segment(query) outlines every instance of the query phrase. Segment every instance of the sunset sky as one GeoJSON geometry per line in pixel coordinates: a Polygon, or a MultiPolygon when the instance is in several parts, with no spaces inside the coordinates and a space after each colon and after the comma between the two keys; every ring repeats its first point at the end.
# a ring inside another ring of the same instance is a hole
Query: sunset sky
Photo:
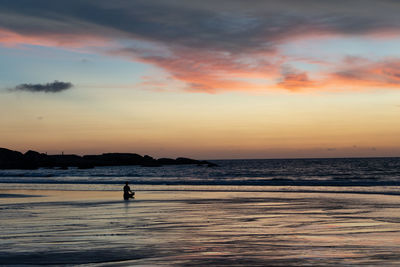
{"type": "Polygon", "coordinates": [[[340,0],[332,1],[310,0],[204,0],[200,1],[178,0],[112,0],[0,0],[0,146],[24,152],[31,149],[41,152],[86,154],[109,152],[132,152],[160,157],[184,156],[204,159],[390,156],[400,156],[400,2],[396,0],[340,0]]]}

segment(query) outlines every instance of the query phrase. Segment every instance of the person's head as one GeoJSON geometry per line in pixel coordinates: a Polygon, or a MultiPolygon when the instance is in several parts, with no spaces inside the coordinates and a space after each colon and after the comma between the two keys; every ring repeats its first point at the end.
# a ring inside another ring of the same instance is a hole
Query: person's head
{"type": "Polygon", "coordinates": [[[125,183],[127,186],[129,184],[127,180],[125,183]]]}

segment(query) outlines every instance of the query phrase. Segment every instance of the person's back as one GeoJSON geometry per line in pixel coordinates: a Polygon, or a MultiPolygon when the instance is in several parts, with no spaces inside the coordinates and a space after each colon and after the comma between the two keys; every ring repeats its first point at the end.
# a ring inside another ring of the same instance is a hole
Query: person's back
{"type": "Polygon", "coordinates": [[[127,185],[125,185],[123,189],[124,189],[124,193],[129,193],[131,191],[129,186],[127,185]]]}
{"type": "Polygon", "coordinates": [[[129,198],[133,198],[134,194],[134,192],[132,192],[128,184],[128,182],[126,182],[124,188],[123,186],[124,194],[123,196],[125,200],[129,200],[129,198]]]}

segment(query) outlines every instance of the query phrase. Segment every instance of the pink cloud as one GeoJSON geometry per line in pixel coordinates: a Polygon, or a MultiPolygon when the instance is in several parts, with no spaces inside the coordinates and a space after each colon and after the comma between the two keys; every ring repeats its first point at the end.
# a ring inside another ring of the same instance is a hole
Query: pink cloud
{"type": "Polygon", "coordinates": [[[21,45],[27,45],[25,44],[33,45],[51,47],[55,47],[72,48],[74,49],[88,47],[106,47],[110,45],[111,41],[110,39],[101,37],[94,35],[87,35],[61,34],[54,34],[32,35],[21,34],[4,29],[0,29],[0,44],[10,47],[15,47],[21,45]]]}
{"type": "Polygon", "coordinates": [[[125,49],[110,52],[111,54],[130,58],[135,61],[140,61],[145,63],[154,65],[165,71],[174,79],[186,83],[186,90],[193,92],[201,92],[214,93],[222,91],[236,91],[240,90],[244,91],[267,90],[267,86],[251,81],[254,79],[259,79],[263,80],[272,79],[279,74],[279,67],[281,63],[274,55],[270,53],[259,58],[248,55],[236,55],[224,53],[212,52],[194,51],[187,49],[174,49],[170,50],[170,56],[157,56],[147,55],[139,50],[125,49]],[[268,56],[272,59],[270,62],[264,59],[268,56]]]}
{"type": "Polygon", "coordinates": [[[374,87],[393,88],[400,89],[400,59],[388,59],[380,61],[370,61],[364,58],[351,58],[346,60],[346,66],[344,66],[338,71],[331,74],[331,79],[340,84],[346,84],[352,87],[365,87],[369,88],[374,87]]]}
{"type": "Polygon", "coordinates": [[[316,86],[316,82],[310,80],[307,73],[306,72],[297,70],[293,68],[285,68],[287,69],[283,72],[283,76],[281,81],[277,83],[277,87],[279,88],[283,88],[292,91],[298,91],[300,90],[313,88],[316,86]]]}

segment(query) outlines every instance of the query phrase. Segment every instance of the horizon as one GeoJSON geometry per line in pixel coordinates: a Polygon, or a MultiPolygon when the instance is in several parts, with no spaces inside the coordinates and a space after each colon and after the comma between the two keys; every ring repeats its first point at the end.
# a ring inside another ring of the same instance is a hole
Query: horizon
{"type": "MultiPolygon", "coordinates": [[[[197,160],[213,160],[217,161],[232,160],[299,160],[303,159],[307,160],[330,159],[371,159],[400,158],[400,156],[366,156],[362,157],[358,156],[351,156],[347,157],[308,157],[278,158],[194,158],[197,160]]],[[[148,156],[152,157],[156,159],[166,158],[170,158],[174,159],[180,157],[187,158],[183,156],[174,157],[170,157],[166,156],[162,157],[153,157],[153,155],[146,154],[140,154],[133,151],[131,152],[116,152],[118,151],[110,152],[106,152],[94,154],[64,153],[64,151],[57,153],[50,154],[46,152],[43,152],[30,149],[21,151],[9,149],[8,148],[0,147],[1,148],[19,152],[23,154],[27,153],[28,151],[32,151],[36,152],[50,156],[64,156],[73,155],[82,156],[90,155],[113,154],[136,154],[140,156],[148,156]]]]}
{"type": "Polygon", "coordinates": [[[109,1],[72,0],[55,2],[50,0],[16,1],[0,0],[0,126],[0,147],[18,151],[29,149],[43,153],[88,154],[121,152],[160,157],[184,157],[200,159],[285,159],[400,157],[400,49],[400,4],[390,0],[342,1],[323,2],[316,0],[297,1],[293,0],[249,1],[238,0],[204,1],[200,4],[181,0],[169,2],[159,0],[109,1]]]}

